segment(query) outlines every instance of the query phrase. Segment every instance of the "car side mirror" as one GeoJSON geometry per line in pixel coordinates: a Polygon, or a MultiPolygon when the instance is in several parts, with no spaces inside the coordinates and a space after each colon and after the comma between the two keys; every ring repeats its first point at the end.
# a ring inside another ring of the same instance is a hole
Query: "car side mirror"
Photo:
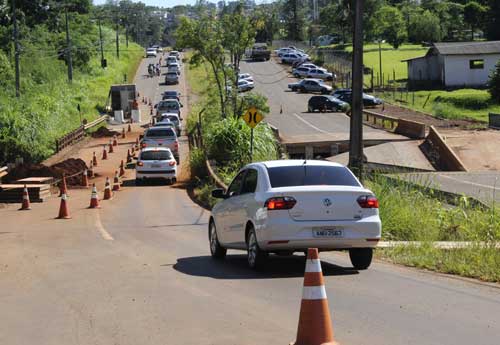
{"type": "Polygon", "coordinates": [[[226,193],[225,193],[224,189],[216,189],[212,190],[212,196],[213,198],[222,199],[226,199],[227,197],[226,193]]]}

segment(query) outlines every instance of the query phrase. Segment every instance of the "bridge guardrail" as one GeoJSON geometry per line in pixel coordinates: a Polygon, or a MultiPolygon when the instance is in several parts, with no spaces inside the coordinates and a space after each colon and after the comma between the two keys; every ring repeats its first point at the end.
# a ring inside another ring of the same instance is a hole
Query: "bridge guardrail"
{"type": "Polygon", "coordinates": [[[108,115],[104,115],[93,121],[87,124],[83,124],[74,130],[68,133],[62,137],[56,140],[56,153],[67,147],[72,145],[77,142],[81,140],[85,137],[85,131],[100,124],[108,119],[108,115]]]}

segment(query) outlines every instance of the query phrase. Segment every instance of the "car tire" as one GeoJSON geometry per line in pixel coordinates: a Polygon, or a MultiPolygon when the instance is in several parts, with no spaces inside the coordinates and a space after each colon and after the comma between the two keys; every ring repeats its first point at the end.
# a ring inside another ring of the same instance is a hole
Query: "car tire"
{"type": "Polygon", "coordinates": [[[142,185],[143,182],[142,179],[140,179],[136,178],[135,181],[135,185],[138,186],[142,185]]]}
{"type": "Polygon", "coordinates": [[[313,113],[314,112],[314,108],[313,108],[310,106],[308,106],[308,112],[313,113]]]}
{"type": "Polygon", "coordinates": [[[321,92],[321,94],[328,94],[328,90],[326,89],[322,89],[321,92]]]}
{"type": "Polygon", "coordinates": [[[247,260],[249,267],[255,270],[259,270],[263,268],[268,257],[268,253],[261,250],[258,244],[256,235],[255,231],[252,227],[248,233],[247,240],[247,260]]]}
{"type": "Polygon", "coordinates": [[[349,256],[352,264],[355,269],[359,270],[363,270],[367,269],[370,265],[372,261],[373,253],[373,248],[353,248],[349,249],[349,256]]]}
{"type": "Polygon", "coordinates": [[[212,219],[209,224],[209,229],[208,231],[210,250],[212,258],[217,259],[224,259],[227,253],[227,249],[221,246],[219,241],[218,240],[216,228],[215,223],[212,219]]]}
{"type": "Polygon", "coordinates": [[[301,93],[306,93],[306,91],[305,87],[301,87],[300,90],[301,93]]]}

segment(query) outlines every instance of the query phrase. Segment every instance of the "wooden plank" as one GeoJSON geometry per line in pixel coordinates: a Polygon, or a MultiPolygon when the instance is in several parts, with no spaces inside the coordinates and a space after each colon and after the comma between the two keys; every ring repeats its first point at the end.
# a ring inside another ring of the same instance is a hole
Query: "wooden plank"
{"type": "Polygon", "coordinates": [[[54,182],[54,178],[52,177],[28,177],[30,178],[26,178],[15,181],[16,183],[21,184],[27,184],[32,185],[37,184],[51,184],[54,182]]]}

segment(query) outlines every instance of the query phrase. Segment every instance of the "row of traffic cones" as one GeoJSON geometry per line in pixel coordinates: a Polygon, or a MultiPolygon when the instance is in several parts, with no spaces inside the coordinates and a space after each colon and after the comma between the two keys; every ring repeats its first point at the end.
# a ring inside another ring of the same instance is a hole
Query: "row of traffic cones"
{"type": "Polygon", "coordinates": [[[150,105],[151,107],[152,103],[152,99],[147,97],[142,97],[141,102],[142,100],[142,103],[146,105],[150,105]]]}

